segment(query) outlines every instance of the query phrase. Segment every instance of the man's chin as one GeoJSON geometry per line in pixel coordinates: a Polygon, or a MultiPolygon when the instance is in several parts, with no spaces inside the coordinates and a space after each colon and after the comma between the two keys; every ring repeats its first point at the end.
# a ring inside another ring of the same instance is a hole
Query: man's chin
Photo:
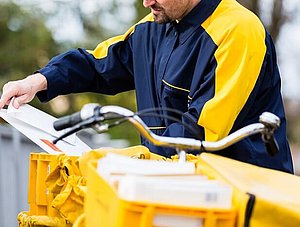
{"type": "Polygon", "coordinates": [[[159,24],[167,23],[171,21],[169,17],[163,15],[153,14],[154,18],[154,21],[159,24]]]}

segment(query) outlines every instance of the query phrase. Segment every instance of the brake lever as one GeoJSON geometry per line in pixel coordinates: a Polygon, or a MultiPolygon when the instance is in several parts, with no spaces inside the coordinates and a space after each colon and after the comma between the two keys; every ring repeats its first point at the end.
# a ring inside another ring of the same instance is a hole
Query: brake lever
{"type": "Polygon", "coordinates": [[[276,155],[279,151],[279,147],[277,142],[273,134],[271,135],[263,134],[262,137],[263,142],[264,140],[265,146],[266,148],[268,153],[272,156],[276,155]]]}
{"type": "Polygon", "coordinates": [[[59,137],[54,140],[53,139],[53,144],[55,144],[59,141],[70,135],[79,131],[82,129],[90,127],[92,127],[92,125],[104,120],[104,117],[102,116],[94,116],[92,117],[87,119],[81,122],[70,128],[67,132],[63,134],[59,137]]]}
{"type": "Polygon", "coordinates": [[[63,139],[68,136],[72,135],[72,134],[77,132],[78,131],[82,129],[80,126],[76,125],[73,127],[65,133],[53,140],[52,143],[55,144],[59,141],[63,139]]]}
{"type": "Polygon", "coordinates": [[[260,123],[264,124],[265,125],[265,129],[262,133],[262,139],[265,144],[267,151],[271,156],[273,156],[279,152],[279,147],[275,137],[274,136],[274,132],[279,128],[280,124],[280,118],[273,114],[268,112],[264,112],[260,117],[259,119],[260,123]]]}

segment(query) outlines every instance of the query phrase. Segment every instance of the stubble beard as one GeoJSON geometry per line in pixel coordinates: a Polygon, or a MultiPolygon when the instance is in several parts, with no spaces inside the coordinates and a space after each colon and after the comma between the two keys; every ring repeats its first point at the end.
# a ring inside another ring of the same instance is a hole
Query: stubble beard
{"type": "Polygon", "coordinates": [[[158,4],[156,4],[151,7],[151,8],[153,11],[154,21],[159,24],[161,24],[171,22],[174,20],[171,16],[170,13],[167,13],[165,8],[164,8],[158,4]]]}
{"type": "Polygon", "coordinates": [[[161,24],[171,22],[174,20],[168,16],[164,11],[161,11],[160,14],[153,14],[154,18],[154,20],[156,23],[161,24]]]}

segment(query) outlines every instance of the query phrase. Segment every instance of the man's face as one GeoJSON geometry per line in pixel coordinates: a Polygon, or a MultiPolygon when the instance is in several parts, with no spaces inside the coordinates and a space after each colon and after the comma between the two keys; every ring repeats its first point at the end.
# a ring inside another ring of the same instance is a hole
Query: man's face
{"type": "Polygon", "coordinates": [[[143,3],[144,7],[150,8],[152,13],[153,13],[155,22],[160,23],[164,23],[182,19],[182,18],[194,7],[195,3],[200,1],[188,0],[143,0],[143,3]]]}

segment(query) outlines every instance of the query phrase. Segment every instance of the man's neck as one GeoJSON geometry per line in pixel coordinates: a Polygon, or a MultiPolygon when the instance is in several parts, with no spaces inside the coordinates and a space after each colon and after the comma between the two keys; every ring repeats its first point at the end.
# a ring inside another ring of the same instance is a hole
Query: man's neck
{"type": "Polygon", "coordinates": [[[179,21],[187,15],[195,6],[199,4],[201,0],[191,0],[190,3],[189,7],[187,9],[184,14],[183,14],[181,18],[177,19],[176,20],[177,23],[179,23],[179,21]]]}

